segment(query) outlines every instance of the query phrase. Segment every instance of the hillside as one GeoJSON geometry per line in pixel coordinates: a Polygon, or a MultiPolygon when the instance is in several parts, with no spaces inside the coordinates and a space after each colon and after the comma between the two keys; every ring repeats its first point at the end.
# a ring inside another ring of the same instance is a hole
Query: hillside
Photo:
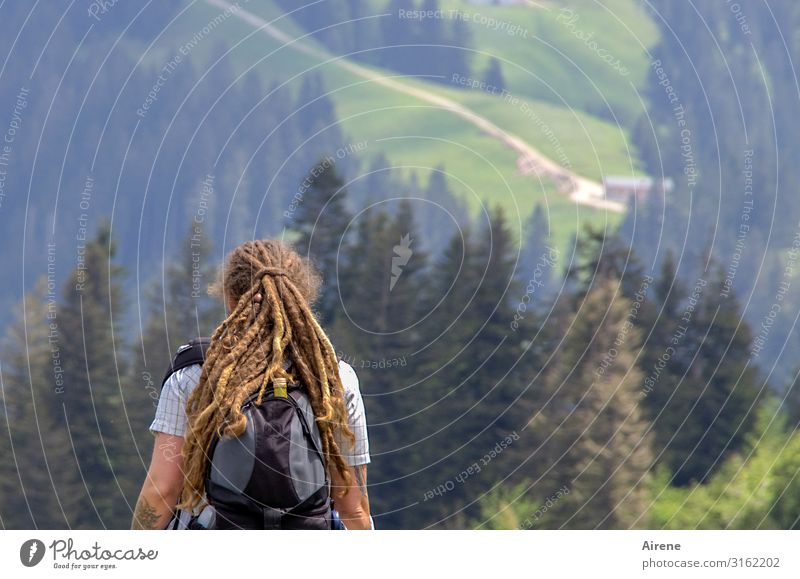
{"type": "MultiPolygon", "coordinates": [[[[272,82],[297,84],[305,72],[321,72],[345,134],[352,143],[367,143],[358,160],[384,155],[396,166],[417,170],[424,179],[429,167],[444,165],[454,190],[477,212],[482,199],[499,203],[523,219],[539,201],[546,203],[558,237],[565,241],[580,221],[615,222],[619,217],[587,207],[579,207],[559,191],[549,176],[520,175],[520,153],[451,110],[396,89],[397,84],[408,91],[422,91],[457,103],[506,132],[515,135],[547,157],[583,176],[598,182],[603,174],[630,174],[638,171],[635,151],[631,148],[626,127],[586,112],[602,110],[606,102],[624,120],[637,96],[630,83],[640,81],[647,64],[642,51],[623,50],[623,46],[609,46],[608,51],[627,55],[628,78],[600,62],[566,25],[556,22],[563,7],[581,11],[580,28],[590,32],[594,27],[635,27],[652,41],[650,22],[632,2],[616,2],[612,10],[588,9],[583,2],[541,9],[524,6],[471,6],[466,3],[446,2],[442,8],[499,19],[525,32],[527,39],[495,31],[478,21],[472,24],[476,71],[490,54],[503,59],[509,97],[475,89],[449,88],[441,83],[405,78],[391,71],[377,70],[336,59],[270,2],[244,6],[214,32],[234,48],[230,58],[244,75],[256,70],[267,87],[272,82]],[[263,19],[288,39],[301,38],[286,46],[242,15],[248,13],[263,19]],[[373,72],[377,78],[389,77],[394,88],[359,74],[345,64],[373,72]],[[573,60],[576,68],[570,72],[568,62],[573,60]]],[[[188,37],[226,7],[224,2],[197,3],[175,23],[174,38],[188,37]]],[[[195,50],[193,58],[208,57],[213,44],[207,41],[195,50]]],[[[377,9],[378,18],[393,18],[377,9]]]]}
{"type": "MultiPolygon", "coordinates": [[[[647,67],[644,52],[615,44],[616,35],[601,35],[609,53],[625,55],[626,78],[605,63],[575,32],[631,29],[654,40],[653,24],[633,0],[616,0],[607,11],[590,2],[546,3],[546,7],[473,5],[448,1],[441,4],[443,11],[458,10],[465,33],[470,77],[415,77],[361,58],[336,56],[282,7],[283,0],[241,3],[235,11],[223,2],[200,0],[179,5],[113,5],[96,21],[80,9],[61,15],[16,5],[3,22],[10,57],[4,70],[4,110],[13,111],[18,87],[31,89],[21,131],[17,133],[2,207],[7,223],[5,243],[24,241],[17,260],[36,261],[30,250],[50,237],[68,256],[75,237],[74,223],[112,219],[122,262],[140,285],[155,277],[146,265],[162,263],[179,244],[208,171],[216,173],[214,204],[227,210],[211,210],[206,225],[218,251],[257,229],[264,234],[280,233],[282,215],[308,169],[323,152],[344,157],[338,164],[356,188],[378,187],[383,195],[401,195],[428,187],[431,168],[443,168],[449,190],[479,216],[485,201],[504,206],[517,238],[535,205],[543,205],[553,242],[565,248],[574,232],[586,221],[607,229],[618,224],[622,214],[572,200],[563,183],[578,183],[581,192],[598,191],[602,175],[636,173],[642,168],[628,136],[639,97],[635,89],[647,67]],[[418,187],[395,183],[375,183],[370,172],[382,160],[397,173],[414,174],[418,187]],[[506,92],[462,86],[482,82],[491,55],[500,61],[506,92]],[[74,196],[82,191],[89,175],[97,191],[85,211],[74,196]],[[578,22],[564,22],[564,9],[579,12],[578,22]],[[271,21],[270,33],[260,28],[262,20],[271,21]],[[159,234],[143,233],[144,223],[159,234]]],[[[10,278],[0,282],[0,296],[15,301],[46,272],[24,267],[21,284],[10,278]]],[[[386,24],[388,30],[406,27],[383,1],[349,5],[374,7],[360,18],[386,24]]],[[[66,275],[73,258],[56,260],[56,276],[66,275]]],[[[326,28],[342,28],[334,12],[326,28]]]]}

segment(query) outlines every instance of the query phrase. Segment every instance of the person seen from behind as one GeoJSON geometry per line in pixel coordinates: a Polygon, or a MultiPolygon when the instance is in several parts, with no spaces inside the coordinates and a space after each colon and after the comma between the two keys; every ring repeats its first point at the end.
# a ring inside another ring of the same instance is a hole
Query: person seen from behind
{"type": "Polygon", "coordinates": [[[369,453],[363,404],[355,371],[343,361],[338,361],[332,345],[310,309],[320,288],[320,278],[309,261],[278,240],[255,240],[240,245],[228,255],[215,291],[226,303],[230,314],[214,331],[203,362],[178,370],[165,381],[151,431],[155,434],[154,454],[133,515],[133,529],[163,529],[170,525],[179,509],[199,516],[211,504],[215,520],[212,528],[330,528],[329,494],[346,529],[372,529],[366,480],[369,453]]]}

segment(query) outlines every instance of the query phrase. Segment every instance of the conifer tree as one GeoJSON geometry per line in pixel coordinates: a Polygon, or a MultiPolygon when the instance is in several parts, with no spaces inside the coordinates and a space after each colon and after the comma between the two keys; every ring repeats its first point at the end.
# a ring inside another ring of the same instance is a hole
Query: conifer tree
{"type": "MultiPolygon", "coordinates": [[[[375,512],[392,512],[402,500],[403,477],[410,458],[401,451],[398,432],[398,420],[402,424],[399,397],[393,394],[395,390],[402,390],[402,386],[392,377],[396,374],[392,369],[378,368],[380,361],[393,358],[387,348],[388,338],[392,247],[398,242],[391,234],[391,219],[385,211],[373,206],[356,216],[354,224],[355,235],[346,260],[340,266],[339,274],[342,301],[338,306],[342,315],[336,315],[332,337],[334,345],[341,358],[352,366],[358,375],[370,423],[370,449],[374,456],[380,454],[389,457],[403,456],[402,460],[386,460],[370,472],[370,478],[385,489],[388,493],[377,493],[374,499],[375,512]]],[[[389,528],[399,525],[398,517],[390,517],[385,523],[389,528]]]]}
{"type": "Polygon", "coordinates": [[[124,384],[127,373],[123,335],[118,324],[123,315],[121,278],[122,268],[114,262],[116,249],[108,224],[101,224],[94,239],[85,244],[85,270],[74,270],[64,286],[62,295],[63,303],[59,311],[59,329],[64,339],[61,348],[64,372],[64,410],[66,423],[58,434],[73,443],[74,457],[65,460],[65,468],[77,468],[85,484],[83,507],[67,515],[71,528],[121,528],[127,526],[132,510],[133,496],[141,482],[145,457],[135,456],[133,435],[124,404],[126,394],[136,397],[136,386],[124,384]]]}
{"type": "Polygon", "coordinates": [[[208,285],[213,282],[215,267],[211,260],[210,243],[200,223],[192,221],[178,251],[162,268],[148,289],[145,298],[144,326],[138,339],[133,344],[131,350],[131,373],[127,384],[136,386],[126,394],[125,404],[131,425],[131,429],[142,454],[146,457],[152,443],[148,428],[153,416],[160,392],[162,377],[178,347],[193,338],[210,335],[217,323],[224,315],[223,306],[207,294],[208,285]]]}
{"type": "Polygon", "coordinates": [[[394,357],[411,354],[419,343],[420,334],[419,323],[425,312],[428,297],[427,268],[428,253],[423,248],[410,201],[406,199],[400,201],[398,210],[389,229],[389,239],[395,241],[388,252],[391,256],[387,327],[387,351],[394,357]]]}
{"type": "Polygon", "coordinates": [[[347,241],[345,237],[351,217],[346,207],[346,192],[343,181],[337,173],[334,165],[322,159],[309,173],[303,186],[304,190],[295,211],[286,225],[298,234],[295,246],[300,254],[311,258],[320,272],[323,282],[322,292],[315,306],[322,324],[332,322],[339,308],[340,292],[339,256],[347,254],[347,241]]]}
{"type": "Polygon", "coordinates": [[[440,255],[449,242],[451,237],[459,228],[466,227],[469,223],[469,213],[465,203],[456,197],[448,187],[444,166],[437,166],[431,171],[429,180],[424,192],[425,197],[429,203],[422,204],[422,209],[415,214],[420,225],[420,231],[424,231],[425,235],[420,241],[431,255],[440,255]]]}
{"type": "Polygon", "coordinates": [[[673,433],[663,458],[672,471],[674,484],[683,485],[693,482],[702,482],[714,472],[724,457],[740,448],[747,434],[752,430],[761,390],[758,369],[748,362],[751,342],[750,326],[744,321],[738,301],[733,293],[723,298],[724,271],[713,268],[705,287],[695,282],[681,316],[680,342],[675,348],[677,361],[683,371],[668,406],[668,421],[673,433]]]}
{"type": "Polygon", "coordinates": [[[500,94],[506,87],[505,81],[502,72],[502,68],[499,60],[495,57],[491,57],[486,70],[484,74],[484,78],[487,86],[491,87],[495,94],[500,94]]]}
{"type": "Polygon", "coordinates": [[[640,355],[640,364],[643,374],[643,388],[644,396],[642,405],[653,424],[653,449],[659,457],[674,435],[682,418],[678,417],[674,410],[675,406],[674,397],[679,395],[679,384],[691,360],[692,353],[680,347],[684,334],[681,319],[688,295],[684,282],[678,276],[673,253],[669,250],[661,265],[661,271],[653,286],[653,307],[645,314],[648,318],[643,325],[649,329],[650,336],[640,355]]]}
{"type": "Polygon", "coordinates": [[[566,485],[569,489],[568,498],[543,521],[546,526],[570,528],[628,528],[645,525],[647,476],[652,460],[647,421],[640,409],[642,375],[634,362],[641,334],[627,319],[632,302],[619,295],[619,282],[611,278],[603,278],[590,290],[569,324],[569,331],[549,379],[550,408],[543,410],[547,432],[552,435],[547,464],[554,471],[547,483],[539,486],[540,490],[566,485]]]}
{"type": "MultiPolygon", "coordinates": [[[[439,396],[435,423],[444,428],[435,456],[445,456],[440,472],[450,469],[460,471],[493,450],[498,443],[524,426],[528,412],[523,404],[516,404],[530,376],[515,365],[521,354],[522,334],[511,329],[513,316],[512,299],[519,299],[519,291],[514,276],[515,246],[501,208],[491,210],[489,221],[480,233],[477,243],[470,242],[471,255],[465,261],[464,286],[457,289],[458,300],[450,305],[456,317],[453,337],[459,336],[455,343],[443,344],[432,351],[449,355],[441,358],[442,368],[431,381],[431,387],[439,396]]],[[[438,521],[463,508],[468,512],[477,507],[476,500],[501,476],[500,462],[486,462],[478,476],[448,492],[446,501],[439,501],[438,521]]],[[[447,252],[438,287],[443,286],[452,273],[461,252],[457,235],[447,252]]],[[[451,342],[446,334],[440,341],[451,342]]]]}
{"type": "Polygon", "coordinates": [[[45,302],[45,286],[42,282],[35,290],[26,296],[17,311],[16,319],[9,327],[2,346],[3,357],[0,378],[2,393],[0,400],[0,497],[0,526],[6,529],[65,528],[69,521],[65,520],[64,511],[76,512],[82,484],[75,472],[63,467],[73,454],[69,440],[59,435],[58,426],[62,421],[61,389],[62,385],[60,344],[64,338],[57,331],[57,310],[53,307],[49,312],[45,302]]]}
{"type": "Polygon", "coordinates": [[[551,237],[550,225],[542,205],[537,203],[527,220],[524,241],[521,249],[519,263],[517,269],[517,277],[521,282],[526,284],[535,278],[535,287],[539,289],[537,297],[546,292],[549,287],[557,266],[554,259],[557,255],[548,244],[551,237]]]}
{"type": "Polygon", "coordinates": [[[430,322],[425,325],[425,342],[433,345],[423,355],[430,367],[430,372],[440,368],[447,368],[447,372],[450,376],[467,374],[454,368],[467,362],[464,350],[480,326],[479,321],[472,315],[471,311],[482,277],[482,270],[478,244],[472,229],[468,227],[459,231],[455,231],[432,269],[432,299],[437,304],[432,313],[430,322]]]}
{"type": "Polygon", "coordinates": [[[587,225],[576,239],[574,260],[570,262],[567,278],[576,291],[579,298],[589,291],[593,284],[602,279],[613,278],[622,281],[621,288],[622,294],[629,299],[634,299],[641,286],[644,275],[642,266],[631,245],[623,240],[619,235],[587,225]]]}
{"type": "Polygon", "coordinates": [[[510,430],[521,425],[514,417],[514,412],[503,412],[505,405],[513,399],[511,393],[517,391],[519,385],[507,378],[520,353],[519,347],[523,337],[519,332],[512,331],[513,311],[522,296],[519,283],[514,276],[515,266],[518,259],[517,243],[512,236],[503,209],[497,206],[490,214],[489,222],[483,232],[479,246],[479,254],[484,265],[484,276],[478,288],[472,313],[482,324],[478,339],[470,350],[481,366],[471,383],[472,399],[479,400],[483,398],[482,409],[491,420],[491,437],[496,438],[507,435],[510,430]]]}

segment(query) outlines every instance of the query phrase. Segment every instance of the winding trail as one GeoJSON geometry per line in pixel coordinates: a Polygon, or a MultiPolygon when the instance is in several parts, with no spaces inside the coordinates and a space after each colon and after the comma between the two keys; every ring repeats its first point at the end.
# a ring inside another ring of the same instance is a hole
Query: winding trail
{"type": "MultiPolygon", "coordinates": [[[[462,118],[490,137],[500,140],[507,146],[518,153],[517,167],[524,174],[533,174],[553,180],[563,194],[568,194],[575,203],[620,213],[626,209],[623,203],[605,199],[602,184],[576,174],[556,163],[519,137],[502,129],[484,117],[455,101],[420,88],[409,86],[395,79],[386,77],[370,69],[343,58],[332,60],[331,64],[362,78],[398,92],[442,108],[462,118]]],[[[233,3],[223,0],[204,0],[209,4],[222,9],[296,51],[323,61],[329,60],[332,56],[324,51],[300,42],[257,15],[233,3]]]]}

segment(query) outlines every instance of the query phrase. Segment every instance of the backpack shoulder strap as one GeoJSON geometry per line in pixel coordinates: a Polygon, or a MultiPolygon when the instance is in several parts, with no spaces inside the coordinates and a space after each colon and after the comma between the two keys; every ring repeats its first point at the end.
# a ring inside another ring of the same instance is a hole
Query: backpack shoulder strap
{"type": "Polygon", "coordinates": [[[196,364],[203,364],[206,352],[210,344],[210,338],[206,337],[194,338],[187,343],[179,347],[168,368],[162,380],[162,388],[171,375],[181,369],[196,364]]]}

